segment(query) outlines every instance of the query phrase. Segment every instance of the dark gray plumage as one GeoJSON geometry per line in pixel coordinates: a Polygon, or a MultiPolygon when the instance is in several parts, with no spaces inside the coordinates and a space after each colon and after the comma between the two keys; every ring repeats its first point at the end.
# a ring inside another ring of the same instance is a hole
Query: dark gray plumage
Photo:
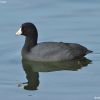
{"type": "Polygon", "coordinates": [[[26,59],[34,61],[57,61],[68,60],[77,59],[81,58],[87,54],[92,52],[93,51],[89,50],[85,47],[79,44],[74,43],[70,43],[56,42],[47,42],[37,43],[38,35],[37,29],[36,28],[34,24],[30,23],[26,23],[22,24],[22,25],[20,29],[16,34],[18,35],[20,34],[25,36],[26,37],[24,47],[22,49],[22,55],[23,59],[26,59]]]}

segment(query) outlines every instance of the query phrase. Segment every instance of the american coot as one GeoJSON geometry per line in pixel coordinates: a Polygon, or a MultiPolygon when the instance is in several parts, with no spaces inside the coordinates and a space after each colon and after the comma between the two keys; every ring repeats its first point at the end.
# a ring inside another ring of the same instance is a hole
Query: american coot
{"type": "Polygon", "coordinates": [[[21,27],[16,34],[17,35],[24,35],[26,37],[24,47],[23,45],[22,52],[22,58],[25,59],[35,61],[57,61],[68,60],[79,59],[86,55],[87,54],[92,52],[93,51],[89,50],[85,47],[79,44],[74,43],[70,43],[56,42],[47,42],[37,43],[38,35],[37,29],[36,28],[34,24],[29,22],[25,23],[23,23],[21,27]]]}

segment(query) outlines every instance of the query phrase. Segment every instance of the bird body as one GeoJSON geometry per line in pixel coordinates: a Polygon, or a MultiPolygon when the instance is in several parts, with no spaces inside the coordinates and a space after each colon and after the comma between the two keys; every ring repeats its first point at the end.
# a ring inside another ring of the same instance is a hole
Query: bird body
{"type": "Polygon", "coordinates": [[[22,57],[25,59],[36,61],[55,61],[70,60],[80,58],[82,57],[80,56],[83,56],[89,53],[89,49],[88,51],[87,48],[84,47],[79,44],[74,43],[70,43],[56,42],[41,42],[43,43],[39,43],[30,50],[30,52],[26,52],[28,51],[23,47],[22,52],[22,57]]]}
{"type": "Polygon", "coordinates": [[[37,41],[38,35],[37,30],[34,24],[30,23],[26,23],[22,24],[22,25],[20,29],[16,34],[18,35],[20,34],[26,36],[25,43],[22,49],[22,58],[25,59],[35,61],[56,61],[69,60],[78,59],[83,57],[87,54],[92,52],[93,51],[89,50],[85,47],[79,44],[73,43],[56,42],[47,42],[37,43],[37,41]]]}

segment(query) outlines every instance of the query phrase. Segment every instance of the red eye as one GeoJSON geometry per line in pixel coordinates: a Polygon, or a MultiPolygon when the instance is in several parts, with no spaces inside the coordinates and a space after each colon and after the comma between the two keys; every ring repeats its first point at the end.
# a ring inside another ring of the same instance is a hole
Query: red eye
{"type": "Polygon", "coordinates": [[[21,31],[23,32],[21,33],[26,33],[27,31],[25,30],[28,30],[24,27],[22,27],[21,31]]]}

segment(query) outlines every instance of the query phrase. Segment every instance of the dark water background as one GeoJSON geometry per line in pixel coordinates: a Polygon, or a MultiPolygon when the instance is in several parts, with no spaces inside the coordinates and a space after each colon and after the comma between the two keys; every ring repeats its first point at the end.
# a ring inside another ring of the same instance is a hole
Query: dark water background
{"type": "Polygon", "coordinates": [[[96,97],[100,97],[100,0],[11,0],[3,1],[5,0],[0,0],[0,100],[42,100],[40,99],[49,100],[92,100],[99,99],[96,97]],[[20,51],[23,45],[24,39],[22,36],[16,37],[15,34],[18,29],[23,22],[32,22],[37,26],[39,34],[39,42],[46,41],[55,41],[72,42],[79,43],[89,48],[95,52],[86,56],[88,59],[92,60],[92,63],[87,66],[80,69],[76,71],[67,70],[48,72],[40,72],[39,75],[39,79],[40,83],[37,91],[29,91],[25,90],[21,87],[18,87],[18,84],[25,82],[27,82],[25,72],[24,72],[21,64],[21,60],[20,51]]]}

